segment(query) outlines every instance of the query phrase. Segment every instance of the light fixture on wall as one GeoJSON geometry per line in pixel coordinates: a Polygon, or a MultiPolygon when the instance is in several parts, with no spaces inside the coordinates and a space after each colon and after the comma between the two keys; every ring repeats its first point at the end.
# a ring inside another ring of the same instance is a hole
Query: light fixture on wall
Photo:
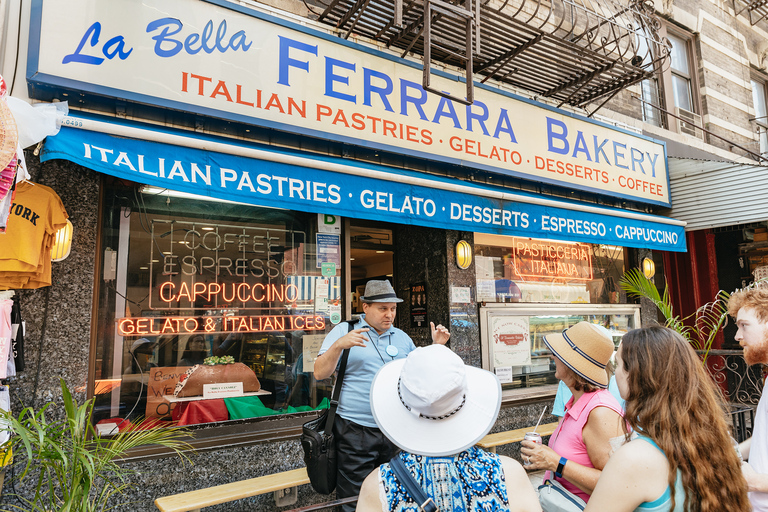
{"type": "Polygon", "coordinates": [[[52,262],[56,262],[64,260],[69,256],[71,249],[73,230],[73,225],[68,219],[65,225],[56,232],[53,245],[51,249],[51,258],[52,262]]]}
{"type": "Polygon", "coordinates": [[[642,261],[642,270],[643,274],[646,278],[651,279],[655,274],[655,262],[651,259],[646,257],[642,261]]]}
{"type": "Polygon", "coordinates": [[[457,266],[461,269],[467,269],[471,265],[472,261],[472,247],[468,242],[464,240],[460,240],[456,246],[456,262],[457,266]]]}

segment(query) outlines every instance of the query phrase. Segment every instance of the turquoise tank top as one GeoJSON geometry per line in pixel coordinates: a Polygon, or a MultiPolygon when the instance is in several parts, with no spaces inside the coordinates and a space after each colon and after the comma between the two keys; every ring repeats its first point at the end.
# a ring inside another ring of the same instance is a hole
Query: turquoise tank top
{"type": "MultiPolygon", "coordinates": [[[[432,499],[441,512],[509,512],[509,504],[502,463],[498,456],[475,447],[451,457],[428,457],[401,452],[399,455],[415,479],[432,499]]],[[[386,510],[394,512],[419,512],[419,507],[409,496],[405,489],[396,478],[388,463],[380,466],[379,472],[386,499],[386,510]]]]}
{"type": "MultiPolygon", "coordinates": [[[[669,485],[661,496],[652,502],[645,502],[636,508],[634,512],[684,512],[684,502],[686,494],[682,482],[681,471],[678,468],[675,484],[675,495],[676,501],[674,511],[671,507],[672,494],[669,485]]],[[[649,443],[664,453],[661,449],[651,438],[641,435],[636,438],[649,443]]]]}

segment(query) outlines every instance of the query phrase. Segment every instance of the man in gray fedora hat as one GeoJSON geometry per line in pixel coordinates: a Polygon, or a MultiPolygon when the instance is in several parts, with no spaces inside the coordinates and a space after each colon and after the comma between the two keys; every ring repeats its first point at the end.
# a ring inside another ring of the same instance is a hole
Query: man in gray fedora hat
{"type": "MultiPolygon", "coordinates": [[[[343,351],[350,349],[333,429],[337,445],[337,462],[338,468],[336,494],[337,498],[349,497],[358,495],[362,483],[371,471],[394,456],[397,449],[378,428],[371,411],[369,395],[373,378],[383,365],[396,359],[403,359],[416,348],[411,338],[403,331],[393,326],[398,303],[402,302],[388,280],[370,280],[366,285],[364,296],[360,297],[364,313],[349,333],[347,323],[340,323],[326,336],[314,365],[314,377],[321,380],[329,377],[336,371],[343,351]]],[[[445,344],[451,336],[444,326],[430,322],[433,343],[445,344]]],[[[344,512],[355,511],[355,504],[341,506],[344,512]]]]}

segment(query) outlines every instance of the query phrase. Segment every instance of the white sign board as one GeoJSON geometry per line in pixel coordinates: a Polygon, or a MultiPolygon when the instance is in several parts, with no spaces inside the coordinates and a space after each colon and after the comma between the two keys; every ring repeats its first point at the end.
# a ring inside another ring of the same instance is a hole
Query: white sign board
{"type": "Polygon", "coordinates": [[[318,214],[318,232],[321,233],[341,235],[341,219],[338,215],[322,214],[318,214]]]}
{"type": "Polygon", "coordinates": [[[513,371],[512,367],[496,367],[494,370],[497,377],[501,383],[513,383],[513,371]]]}
{"type": "Polygon", "coordinates": [[[469,287],[455,287],[451,286],[451,302],[461,304],[469,304],[471,301],[471,291],[469,287]]]}
{"type": "Polygon", "coordinates": [[[491,336],[494,368],[502,367],[525,366],[531,364],[531,351],[529,317],[508,315],[510,316],[495,316],[490,318],[490,332],[491,336]]]}
{"type": "Polygon", "coordinates": [[[314,309],[316,313],[328,311],[329,287],[329,280],[325,279],[317,278],[315,285],[315,294],[314,309]]]}
{"type": "Polygon", "coordinates": [[[235,397],[243,396],[243,382],[231,382],[227,383],[221,383],[203,384],[203,398],[207,399],[235,397]]]}
{"type": "Polygon", "coordinates": [[[305,335],[302,337],[303,343],[303,349],[302,353],[303,361],[303,372],[308,373],[314,373],[314,364],[326,335],[322,334],[323,335],[305,335]]]}

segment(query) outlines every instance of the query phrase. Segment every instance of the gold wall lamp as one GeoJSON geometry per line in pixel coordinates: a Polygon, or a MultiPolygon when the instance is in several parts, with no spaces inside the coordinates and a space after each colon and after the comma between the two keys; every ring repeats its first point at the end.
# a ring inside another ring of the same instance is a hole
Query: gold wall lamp
{"type": "Polygon", "coordinates": [[[73,232],[73,225],[68,219],[66,224],[56,232],[53,245],[51,249],[51,258],[52,262],[57,262],[65,259],[70,255],[73,232]]]}
{"type": "Polygon", "coordinates": [[[472,261],[472,247],[468,242],[464,240],[460,240],[456,246],[456,260],[457,266],[461,269],[467,269],[471,265],[472,261]]]}
{"type": "Polygon", "coordinates": [[[646,278],[651,279],[655,274],[655,264],[653,260],[647,257],[642,260],[641,265],[643,274],[646,278]]]}

